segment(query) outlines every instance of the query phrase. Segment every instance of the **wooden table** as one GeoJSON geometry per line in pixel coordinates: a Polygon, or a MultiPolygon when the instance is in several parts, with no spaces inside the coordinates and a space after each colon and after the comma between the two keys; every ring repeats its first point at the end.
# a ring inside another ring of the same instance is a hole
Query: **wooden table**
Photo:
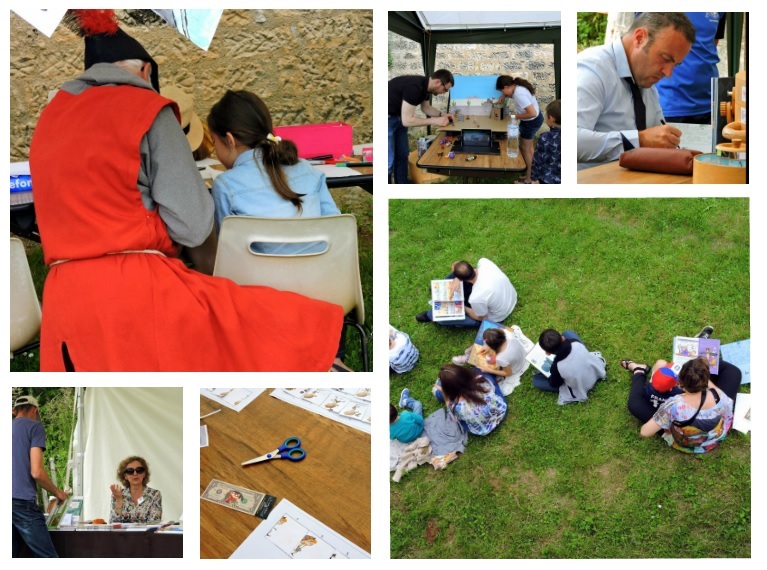
{"type": "Polygon", "coordinates": [[[692,176],[677,175],[650,173],[630,170],[620,167],[618,161],[614,161],[609,163],[594,167],[578,171],[578,184],[691,184],[692,182],[692,176]]]}
{"type": "MultiPolygon", "coordinates": [[[[274,398],[266,391],[239,413],[224,407],[221,412],[202,420],[208,425],[209,447],[200,449],[200,496],[213,478],[288,500],[366,551],[371,551],[371,458],[370,435],[274,398]],[[240,463],[273,450],[289,436],[299,436],[308,456],[301,462],[278,460],[242,467],[240,463]]],[[[242,543],[262,520],[200,499],[200,558],[227,558],[242,543]]],[[[200,416],[220,408],[219,404],[200,396],[200,416]]]]}
{"type": "Polygon", "coordinates": [[[507,121],[494,120],[487,117],[467,117],[466,121],[461,121],[439,130],[434,141],[416,164],[421,168],[425,168],[428,172],[450,176],[475,177],[506,177],[513,173],[524,172],[526,167],[521,151],[515,159],[507,157],[505,134],[507,121]],[[451,143],[458,136],[463,128],[478,128],[491,130],[495,139],[500,139],[500,132],[504,135],[500,142],[500,155],[473,155],[457,153],[453,159],[447,158],[452,146],[447,144],[443,147],[438,141],[446,137],[451,143]],[[467,156],[477,156],[473,161],[466,161],[467,156]]]}

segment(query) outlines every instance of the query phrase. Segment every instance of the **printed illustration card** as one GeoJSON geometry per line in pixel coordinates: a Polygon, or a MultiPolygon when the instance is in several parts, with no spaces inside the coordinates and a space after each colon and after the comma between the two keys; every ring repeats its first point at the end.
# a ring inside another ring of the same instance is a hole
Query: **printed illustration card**
{"type": "Polygon", "coordinates": [[[246,406],[265,390],[264,389],[252,388],[202,388],[200,391],[202,395],[212,400],[237,412],[241,411],[246,406]]]}
{"type": "Polygon", "coordinates": [[[235,551],[230,558],[241,559],[369,559],[370,555],[322,523],[284,498],[277,505],[267,519],[261,523],[235,551]]]}

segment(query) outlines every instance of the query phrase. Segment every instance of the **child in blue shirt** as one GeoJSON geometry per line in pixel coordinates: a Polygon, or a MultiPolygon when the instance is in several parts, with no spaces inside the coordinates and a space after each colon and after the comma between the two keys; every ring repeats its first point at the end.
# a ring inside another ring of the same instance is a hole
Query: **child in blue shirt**
{"type": "Polygon", "coordinates": [[[536,144],[531,175],[532,183],[537,184],[561,184],[561,103],[558,99],[548,104],[546,109],[547,121],[550,130],[541,134],[536,144]]]}
{"type": "Polygon", "coordinates": [[[423,411],[421,402],[411,397],[409,391],[406,387],[401,394],[399,406],[403,408],[410,408],[414,411],[404,411],[400,414],[398,414],[396,407],[390,403],[390,439],[395,439],[403,443],[409,443],[420,437],[423,430],[423,411]]]}

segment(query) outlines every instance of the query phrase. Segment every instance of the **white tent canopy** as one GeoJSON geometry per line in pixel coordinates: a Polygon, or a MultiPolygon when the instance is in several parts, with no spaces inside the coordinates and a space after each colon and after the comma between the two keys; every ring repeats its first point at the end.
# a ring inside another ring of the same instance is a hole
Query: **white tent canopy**
{"type": "Polygon", "coordinates": [[[117,484],[116,471],[121,460],[132,455],[143,456],[150,467],[151,479],[148,486],[159,490],[162,494],[163,521],[179,520],[183,510],[183,440],[182,388],[86,388],[79,429],[82,441],[74,441],[75,474],[78,470],[77,463],[81,462],[83,474],[83,520],[98,518],[109,519],[111,501],[110,484],[117,484]]]}
{"type": "Polygon", "coordinates": [[[462,11],[439,12],[425,11],[416,11],[418,17],[423,27],[428,30],[486,29],[493,29],[537,27],[560,27],[561,23],[560,12],[510,12],[488,11],[484,12],[462,11]]]}

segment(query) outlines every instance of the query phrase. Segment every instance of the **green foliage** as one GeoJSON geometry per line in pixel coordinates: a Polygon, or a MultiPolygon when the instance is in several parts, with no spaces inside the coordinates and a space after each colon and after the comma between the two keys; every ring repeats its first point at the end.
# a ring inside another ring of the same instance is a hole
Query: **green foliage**
{"type": "Polygon", "coordinates": [[[618,364],[623,357],[646,363],[669,356],[673,335],[696,333],[704,323],[715,327],[715,336],[725,343],[750,337],[749,300],[749,202],[745,199],[641,199],[389,200],[390,323],[409,334],[421,356],[415,368],[407,374],[390,376],[390,400],[395,406],[404,387],[423,402],[426,416],[440,407],[429,393],[440,366],[469,345],[477,331],[417,323],[413,316],[428,308],[429,280],[445,276],[454,260],[488,257],[509,275],[519,294],[518,304],[506,325],[517,324],[531,340],[547,327],[576,329],[591,350],[600,350],[608,362],[608,376],[591,391],[588,402],[558,407],[555,395],[533,389],[529,370],[509,398],[508,419],[488,437],[470,437],[465,454],[441,472],[422,466],[391,485],[391,557],[396,558],[738,558],[751,556],[750,436],[733,431],[717,450],[701,456],[689,456],[670,449],[659,438],[641,439],[638,422],[626,409],[630,377],[618,364]]]}
{"type": "Polygon", "coordinates": [[[597,45],[604,44],[607,20],[607,14],[598,12],[577,12],[577,47],[578,51],[597,45]]]}

